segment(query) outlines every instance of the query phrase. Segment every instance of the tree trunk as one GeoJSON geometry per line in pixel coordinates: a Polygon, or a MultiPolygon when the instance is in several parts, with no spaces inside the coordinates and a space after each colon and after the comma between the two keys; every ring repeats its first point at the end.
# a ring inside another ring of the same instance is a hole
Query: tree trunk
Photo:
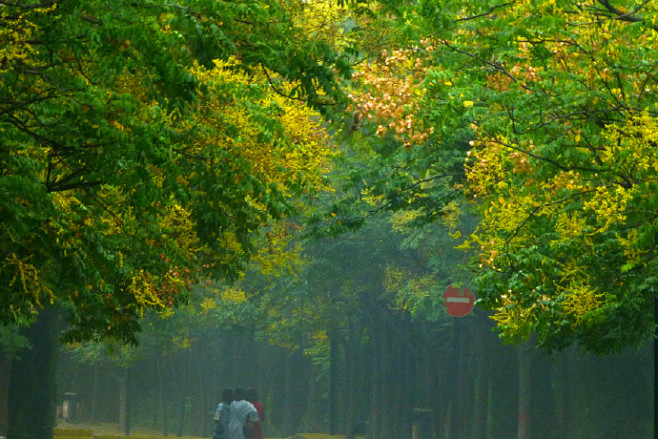
{"type": "Polygon", "coordinates": [[[99,380],[99,375],[98,371],[100,366],[94,363],[93,368],[93,375],[91,401],[90,414],[89,418],[92,423],[96,424],[99,422],[98,409],[98,400],[99,396],[98,392],[99,380]]]}
{"type": "Polygon", "coordinates": [[[283,427],[283,433],[289,436],[296,432],[300,425],[304,415],[303,411],[307,408],[306,389],[302,388],[305,382],[304,377],[307,375],[305,359],[300,351],[288,352],[286,363],[285,388],[284,392],[285,396],[284,404],[285,404],[283,427]]]}
{"type": "Polygon", "coordinates": [[[162,421],[162,436],[167,437],[169,433],[168,422],[168,407],[167,400],[168,402],[167,394],[165,386],[165,381],[163,375],[163,364],[164,360],[161,358],[157,360],[156,366],[157,370],[158,386],[158,391],[159,407],[160,417],[162,421]]]}
{"type": "Polygon", "coordinates": [[[362,328],[355,328],[350,331],[348,339],[346,341],[346,350],[345,361],[347,369],[346,397],[345,430],[344,432],[346,439],[354,439],[354,428],[356,421],[356,414],[357,410],[356,403],[356,391],[359,356],[361,333],[362,328]]]}
{"type": "Polygon", "coordinates": [[[439,439],[443,437],[443,423],[447,413],[445,401],[448,398],[442,397],[448,394],[442,376],[444,370],[445,358],[439,351],[438,347],[434,346],[431,352],[428,353],[430,357],[430,362],[428,365],[430,376],[427,382],[430,403],[429,407],[431,411],[431,439],[439,439]]]}
{"type": "Polygon", "coordinates": [[[531,405],[531,379],[532,347],[529,342],[525,342],[517,347],[519,375],[518,402],[518,428],[517,439],[531,439],[530,419],[531,405]]]}
{"type": "Polygon", "coordinates": [[[12,363],[12,374],[9,386],[8,396],[9,400],[8,412],[9,420],[7,432],[7,436],[12,439],[52,439],[56,413],[56,374],[57,358],[59,345],[57,337],[58,333],[58,319],[57,312],[54,308],[46,307],[39,314],[36,322],[27,328],[23,328],[20,332],[26,335],[31,347],[21,352],[21,356],[12,363]]]}
{"type": "Polygon", "coordinates": [[[370,401],[370,412],[369,416],[370,420],[368,431],[368,439],[378,439],[381,420],[381,403],[384,399],[381,382],[381,364],[380,360],[381,354],[380,343],[379,341],[381,337],[380,329],[373,318],[372,328],[372,334],[370,342],[371,348],[371,368],[370,385],[372,397],[370,401]]]}
{"type": "Polygon", "coordinates": [[[401,413],[403,413],[401,429],[401,437],[408,437],[411,433],[415,414],[414,408],[420,406],[416,392],[416,365],[414,359],[414,352],[410,347],[406,346],[405,353],[400,359],[401,363],[401,368],[403,375],[401,382],[402,386],[400,390],[401,399],[401,413]]]}
{"type": "Polygon", "coordinates": [[[206,400],[207,398],[205,386],[198,384],[203,381],[202,370],[199,366],[204,363],[206,359],[202,351],[203,345],[194,344],[190,347],[189,357],[186,361],[187,363],[186,370],[188,371],[187,378],[187,386],[189,406],[189,425],[187,429],[187,435],[198,437],[203,437],[206,431],[205,426],[206,416],[202,416],[206,413],[206,400]]]}
{"type": "Polygon", "coordinates": [[[188,364],[187,360],[189,351],[185,350],[179,359],[177,370],[179,371],[176,389],[176,396],[175,400],[177,401],[176,411],[177,415],[177,423],[176,434],[179,438],[183,436],[186,415],[187,395],[188,394],[187,383],[188,375],[182,371],[188,370],[188,364]]]}
{"type": "Polygon", "coordinates": [[[380,400],[381,406],[381,410],[380,429],[376,437],[383,439],[392,439],[396,419],[399,415],[395,410],[395,400],[396,396],[392,390],[392,367],[391,360],[394,353],[392,343],[394,339],[391,335],[389,327],[382,325],[381,330],[382,336],[379,340],[380,346],[379,345],[380,353],[379,359],[380,365],[380,382],[382,399],[380,400]]]}
{"type": "Polygon", "coordinates": [[[196,386],[198,391],[191,394],[199,396],[192,399],[192,405],[197,409],[193,409],[194,417],[197,421],[195,422],[197,435],[199,437],[205,437],[211,429],[212,423],[212,417],[205,414],[208,413],[213,413],[208,409],[214,406],[214,401],[213,394],[206,384],[210,382],[210,377],[206,376],[206,368],[202,366],[211,361],[204,348],[199,356],[205,360],[205,362],[196,362],[197,373],[196,386]]]}
{"type": "Polygon", "coordinates": [[[329,405],[328,409],[329,425],[329,431],[330,435],[334,435],[338,434],[338,416],[339,378],[338,349],[339,343],[338,343],[336,334],[330,333],[329,336],[330,347],[329,382],[329,405]]]}
{"type": "Polygon", "coordinates": [[[450,439],[460,439],[468,437],[468,398],[469,386],[467,362],[468,321],[464,318],[455,318],[453,324],[452,372],[451,376],[450,413],[450,439]]]}
{"type": "Polygon", "coordinates": [[[491,360],[489,347],[490,343],[490,329],[489,320],[486,314],[477,314],[477,328],[475,336],[478,338],[477,366],[476,395],[474,418],[473,439],[486,439],[487,429],[487,418],[489,398],[489,393],[490,365],[491,360]]]}
{"type": "MultiPolygon", "coordinates": [[[[328,424],[328,419],[327,415],[328,411],[328,406],[325,404],[326,398],[325,394],[329,393],[324,391],[326,387],[322,386],[322,380],[317,380],[319,367],[314,365],[314,368],[309,376],[307,386],[309,390],[309,428],[313,431],[326,431],[328,424]]],[[[264,433],[264,437],[268,437],[265,432],[264,433]]]]}
{"type": "Polygon", "coordinates": [[[128,389],[129,383],[129,368],[125,367],[122,372],[123,374],[118,378],[119,390],[119,429],[127,436],[130,432],[129,407],[128,395],[129,395],[128,389]]]}
{"type": "Polygon", "coordinates": [[[388,410],[387,417],[390,421],[390,427],[386,430],[386,435],[389,439],[400,438],[404,437],[408,435],[405,426],[409,418],[407,411],[407,407],[404,407],[404,403],[407,402],[404,393],[410,389],[405,389],[405,373],[404,369],[405,355],[406,350],[402,342],[396,337],[392,335],[390,343],[390,349],[387,361],[388,365],[387,395],[390,395],[391,403],[387,407],[388,410]]]}
{"type": "Polygon", "coordinates": [[[6,437],[8,433],[8,409],[9,405],[8,394],[11,375],[11,366],[12,360],[0,352],[0,436],[6,437]]]}
{"type": "Polygon", "coordinates": [[[569,414],[571,410],[570,405],[570,396],[569,392],[570,386],[570,381],[569,360],[571,350],[565,350],[559,357],[557,365],[557,376],[555,384],[556,415],[557,427],[560,437],[570,437],[569,418],[569,414]]]}
{"type": "Polygon", "coordinates": [[[449,438],[446,432],[450,414],[449,400],[450,390],[449,379],[450,377],[449,368],[450,370],[449,359],[443,352],[441,347],[434,345],[431,354],[431,363],[430,367],[431,373],[431,385],[430,389],[431,405],[433,412],[433,422],[432,429],[433,433],[432,437],[436,439],[444,439],[449,438]]]}
{"type": "Polygon", "coordinates": [[[516,351],[517,347],[508,346],[501,343],[496,343],[491,346],[491,353],[494,360],[491,365],[492,378],[490,384],[490,417],[491,435],[492,439],[515,437],[518,431],[518,403],[517,399],[519,382],[518,375],[518,356],[516,351]]]}
{"type": "Polygon", "coordinates": [[[426,341],[422,341],[420,350],[414,354],[414,372],[416,376],[412,385],[418,391],[414,407],[414,425],[416,425],[417,437],[420,439],[436,439],[433,432],[433,427],[435,423],[436,411],[438,407],[437,399],[439,387],[435,379],[433,367],[434,360],[432,350],[426,341]]]}
{"type": "MultiPolygon", "coordinates": [[[[654,439],[658,439],[658,330],[657,328],[654,334],[653,349],[653,383],[654,405],[653,409],[654,417],[653,423],[654,435],[654,439]]],[[[654,294],[654,327],[658,328],[658,295],[654,294]]]]}

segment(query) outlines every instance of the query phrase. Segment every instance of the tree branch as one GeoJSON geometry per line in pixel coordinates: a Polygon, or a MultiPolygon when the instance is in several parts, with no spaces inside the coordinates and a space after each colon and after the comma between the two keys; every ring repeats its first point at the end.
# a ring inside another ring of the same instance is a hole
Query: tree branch
{"type": "Polygon", "coordinates": [[[519,83],[518,79],[507,70],[501,64],[497,62],[485,60],[472,53],[459,49],[452,45],[446,40],[440,40],[440,42],[450,49],[456,52],[470,57],[481,63],[489,66],[495,70],[499,71],[509,78],[514,82],[520,84],[520,87],[530,92],[535,92],[530,88],[523,83],[519,83]]]}
{"type": "Polygon", "coordinates": [[[40,3],[34,4],[23,4],[16,2],[12,2],[4,0],[0,0],[0,5],[12,7],[17,7],[23,9],[30,9],[47,8],[52,6],[57,3],[61,3],[61,1],[48,1],[40,3]]]}
{"type": "Polygon", "coordinates": [[[514,2],[509,2],[498,5],[495,5],[491,7],[488,11],[483,13],[471,16],[460,18],[453,20],[453,23],[455,23],[463,21],[467,21],[487,16],[491,14],[497,10],[505,7],[514,4],[514,2]]]}
{"type": "Polygon", "coordinates": [[[580,171],[593,172],[604,172],[608,170],[599,168],[591,168],[579,166],[566,166],[562,164],[555,160],[535,154],[516,145],[501,141],[493,136],[489,136],[491,141],[498,144],[522,153],[534,158],[551,164],[557,168],[564,171],[576,170],[580,171]]]}

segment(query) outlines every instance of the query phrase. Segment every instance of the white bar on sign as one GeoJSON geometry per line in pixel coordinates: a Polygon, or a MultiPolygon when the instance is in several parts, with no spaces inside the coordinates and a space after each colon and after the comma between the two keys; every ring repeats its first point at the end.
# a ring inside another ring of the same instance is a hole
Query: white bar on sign
{"type": "Polygon", "coordinates": [[[461,303],[469,303],[471,299],[467,297],[446,297],[446,301],[448,302],[461,303]]]}

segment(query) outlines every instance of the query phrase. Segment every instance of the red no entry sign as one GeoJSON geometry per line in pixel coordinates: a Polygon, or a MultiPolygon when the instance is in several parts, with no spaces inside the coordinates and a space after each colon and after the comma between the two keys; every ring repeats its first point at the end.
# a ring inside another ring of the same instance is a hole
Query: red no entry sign
{"type": "Polygon", "coordinates": [[[455,317],[461,317],[467,315],[473,309],[474,301],[474,297],[467,288],[462,291],[452,286],[450,286],[445,289],[444,296],[448,314],[455,317]]]}

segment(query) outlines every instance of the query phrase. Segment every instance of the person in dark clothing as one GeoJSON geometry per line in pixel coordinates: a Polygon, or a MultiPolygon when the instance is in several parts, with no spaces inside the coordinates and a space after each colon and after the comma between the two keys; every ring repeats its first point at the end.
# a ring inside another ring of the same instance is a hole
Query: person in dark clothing
{"type": "Polygon", "coordinates": [[[227,388],[222,391],[222,400],[217,406],[213,420],[214,421],[213,430],[213,439],[228,439],[228,429],[230,406],[233,400],[233,389],[227,388]]]}

